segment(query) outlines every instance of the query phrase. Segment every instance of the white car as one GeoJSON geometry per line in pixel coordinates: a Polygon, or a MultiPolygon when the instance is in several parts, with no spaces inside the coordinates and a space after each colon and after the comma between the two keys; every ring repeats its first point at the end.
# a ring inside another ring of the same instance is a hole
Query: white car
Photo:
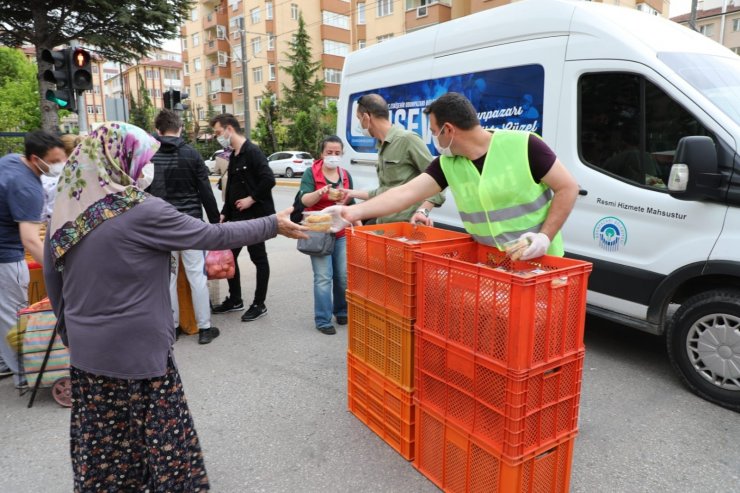
{"type": "Polygon", "coordinates": [[[268,163],[274,174],[278,176],[284,176],[288,178],[301,175],[314,164],[314,160],[309,153],[300,151],[281,151],[273,154],[268,157],[268,163]]]}
{"type": "Polygon", "coordinates": [[[209,158],[204,161],[208,169],[210,174],[220,174],[217,169],[216,158],[220,155],[225,155],[228,160],[228,151],[221,149],[212,154],[209,158]]]}

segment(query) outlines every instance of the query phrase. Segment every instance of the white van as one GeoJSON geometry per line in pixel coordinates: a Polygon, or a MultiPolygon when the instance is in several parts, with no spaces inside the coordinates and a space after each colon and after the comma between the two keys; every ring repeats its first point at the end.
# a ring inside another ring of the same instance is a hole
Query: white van
{"type": "MultiPolygon", "coordinates": [[[[688,386],[701,397],[740,411],[740,160],[737,155],[740,132],[740,57],[718,44],[678,24],[634,10],[594,3],[553,0],[526,0],[430,27],[350,54],[345,61],[339,104],[338,133],[345,142],[345,161],[359,189],[377,186],[374,140],[363,136],[355,116],[357,98],[368,93],[380,93],[389,103],[391,122],[419,133],[435,154],[424,107],[446,91],[462,92],[475,104],[483,127],[523,129],[539,133],[578,180],[581,190],[574,210],[563,230],[567,256],[594,262],[589,285],[589,312],[653,334],[665,334],[671,361],[688,386]],[[669,178],[676,180],[668,190],[669,178]]],[[[448,192],[446,204],[431,214],[437,225],[461,227],[453,197],[448,192]]]]}

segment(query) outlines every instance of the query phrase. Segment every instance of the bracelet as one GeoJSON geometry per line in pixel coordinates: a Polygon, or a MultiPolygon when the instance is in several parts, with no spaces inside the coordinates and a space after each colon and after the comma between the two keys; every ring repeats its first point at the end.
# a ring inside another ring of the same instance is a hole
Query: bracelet
{"type": "Polygon", "coordinates": [[[415,213],[420,213],[424,215],[424,216],[428,218],[430,214],[430,210],[425,208],[420,208],[415,211],[415,213]]]}

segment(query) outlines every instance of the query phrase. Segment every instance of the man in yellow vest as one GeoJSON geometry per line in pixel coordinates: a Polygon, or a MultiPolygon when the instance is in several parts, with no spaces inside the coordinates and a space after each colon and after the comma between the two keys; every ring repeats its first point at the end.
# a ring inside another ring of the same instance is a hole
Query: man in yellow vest
{"type": "Polygon", "coordinates": [[[547,254],[561,256],[564,252],[560,230],[574,205],[579,189],[575,179],[540,137],[528,132],[505,130],[497,130],[492,133],[481,127],[474,106],[460,93],[447,93],[436,100],[424,110],[428,116],[434,144],[440,154],[422,174],[405,184],[387,191],[375,198],[357,205],[340,207],[342,216],[351,223],[364,218],[384,216],[407,207],[439,192],[449,186],[452,192],[465,228],[478,242],[500,248],[509,241],[525,238],[529,244],[520,259],[527,260],[547,254]]]}

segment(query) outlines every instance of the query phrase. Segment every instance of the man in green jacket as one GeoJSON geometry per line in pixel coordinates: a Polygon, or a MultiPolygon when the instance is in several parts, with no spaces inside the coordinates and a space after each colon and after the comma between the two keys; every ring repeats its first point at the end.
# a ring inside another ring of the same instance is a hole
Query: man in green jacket
{"type": "Polygon", "coordinates": [[[446,93],[426,108],[435,146],[440,154],[422,174],[403,185],[382,193],[382,200],[374,199],[355,206],[339,206],[343,218],[351,222],[369,217],[384,216],[403,209],[423,198],[431,196],[450,186],[465,228],[478,242],[502,248],[505,242],[524,238],[529,245],[520,258],[526,260],[545,255],[563,255],[563,246],[560,231],[574,205],[578,192],[577,182],[548,146],[537,135],[522,131],[497,130],[492,133],[481,127],[474,107],[462,94],[446,93]]]}
{"type": "MultiPolygon", "coordinates": [[[[404,184],[422,174],[432,161],[433,157],[424,142],[416,133],[393,126],[389,120],[389,111],[387,102],[378,94],[367,94],[358,99],[357,115],[365,135],[373,137],[377,140],[378,156],[376,167],[379,184],[378,188],[369,191],[349,190],[349,197],[365,200],[372,198],[386,191],[404,184]]],[[[433,224],[429,216],[432,209],[444,204],[444,195],[438,192],[429,196],[421,197],[413,203],[407,205],[404,209],[380,216],[374,216],[377,223],[385,223],[405,221],[427,225],[433,224]]]]}

